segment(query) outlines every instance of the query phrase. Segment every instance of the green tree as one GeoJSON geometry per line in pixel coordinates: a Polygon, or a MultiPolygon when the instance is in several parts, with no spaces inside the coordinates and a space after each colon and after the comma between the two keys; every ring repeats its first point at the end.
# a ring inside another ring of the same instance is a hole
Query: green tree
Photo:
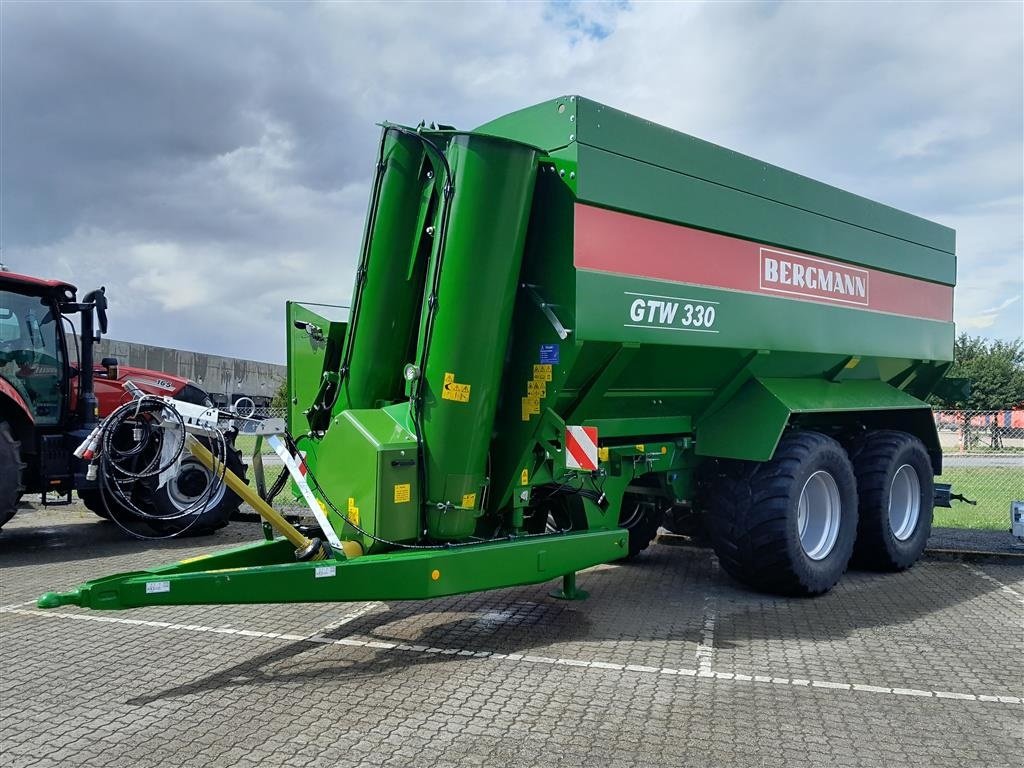
{"type": "Polygon", "coordinates": [[[948,376],[952,378],[964,378],[970,381],[970,397],[954,402],[939,402],[938,405],[968,410],[1004,410],[1024,405],[1024,341],[1020,338],[1010,341],[985,339],[964,333],[955,339],[954,352],[954,362],[948,376]]]}
{"type": "Polygon", "coordinates": [[[272,408],[286,408],[288,405],[288,389],[286,380],[282,380],[273,397],[270,404],[272,408]]]}

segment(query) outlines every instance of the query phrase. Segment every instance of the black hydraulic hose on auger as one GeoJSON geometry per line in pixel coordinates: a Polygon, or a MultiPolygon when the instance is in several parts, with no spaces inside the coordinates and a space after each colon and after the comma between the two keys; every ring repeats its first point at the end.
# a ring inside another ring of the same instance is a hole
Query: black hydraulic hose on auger
{"type": "Polygon", "coordinates": [[[437,257],[435,261],[430,283],[430,290],[424,294],[427,305],[427,313],[422,331],[423,343],[417,364],[420,377],[413,385],[410,413],[412,417],[417,439],[417,473],[423,500],[429,504],[429,496],[427,484],[425,433],[423,427],[423,404],[422,377],[425,373],[432,337],[432,333],[439,302],[438,297],[452,204],[455,192],[454,181],[450,165],[443,152],[431,139],[409,129],[399,128],[403,132],[413,135],[435,154],[444,167],[445,181],[442,191],[442,205],[439,229],[437,233],[437,257]]]}

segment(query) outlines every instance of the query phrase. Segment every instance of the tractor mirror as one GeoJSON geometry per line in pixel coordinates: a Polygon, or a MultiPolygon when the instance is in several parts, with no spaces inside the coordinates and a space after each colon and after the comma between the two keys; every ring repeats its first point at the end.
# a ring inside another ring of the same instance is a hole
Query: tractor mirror
{"type": "Polygon", "coordinates": [[[116,357],[106,357],[101,360],[101,366],[106,369],[107,378],[111,380],[116,380],[118,377],[118,370],[119,362],[116,357]]]}
{"type": "Polygon", "coordinates": [[[105,286],[90,292],[83,298],[83,303],[93,303],[96,311],[100,334],[106,334],[108,325],[106,312],[107,306],[107,301],[105,295],[105,286]]]}

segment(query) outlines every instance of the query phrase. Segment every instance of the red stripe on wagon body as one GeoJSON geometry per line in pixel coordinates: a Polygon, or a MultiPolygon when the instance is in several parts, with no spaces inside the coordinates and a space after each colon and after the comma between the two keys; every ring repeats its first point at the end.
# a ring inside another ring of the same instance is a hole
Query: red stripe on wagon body
{"type": "Polygon", "coordinates": [[[732,237],[579,203],[575,205],[574,264],[577,268],[743,292],[942,321],[952,321],[953,287],[732,237]]]}

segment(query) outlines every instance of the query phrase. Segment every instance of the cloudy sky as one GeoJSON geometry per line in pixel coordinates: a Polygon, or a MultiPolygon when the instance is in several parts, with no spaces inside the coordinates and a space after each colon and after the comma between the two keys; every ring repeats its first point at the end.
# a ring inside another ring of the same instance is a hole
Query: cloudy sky
{"type": "Polygon", "coordinates": [[[105,283],[111,302],[112,337],[273,361],[283,361],[283,302],[289,298],[345,304],[350,291],[380,119],[416,124],[422,118],[469,128],[518,107],[574,92],[949,225],[958,231],[959,275],[955,315],[961,330],[997,337],[1017,337],[1022,326],[1024,20],[1021,3],[631,3],[317,4],[12,2],[0,2],[0,258],[13,270],[71,280],[85,289],[105,283]]]}

